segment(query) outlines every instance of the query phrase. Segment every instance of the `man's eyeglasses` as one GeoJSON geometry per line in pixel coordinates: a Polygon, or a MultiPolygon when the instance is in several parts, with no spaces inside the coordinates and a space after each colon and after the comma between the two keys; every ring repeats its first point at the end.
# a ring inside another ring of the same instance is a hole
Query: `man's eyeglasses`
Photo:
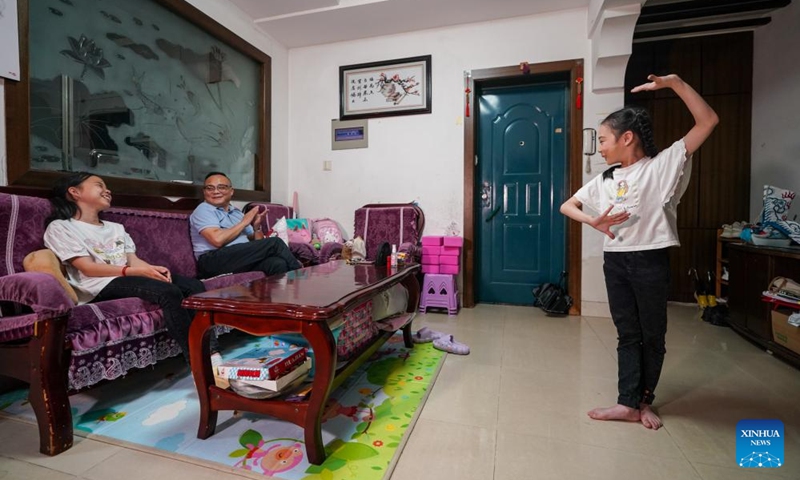
{"type": "Polygon", "coordinates": [[[208,192],[210,193],[215,191],[216,190],[222,193],[226,193],[231,189],[230,185],[219,184],[221,185],[206,185],[203,187],[204,191],[208,192]]]}

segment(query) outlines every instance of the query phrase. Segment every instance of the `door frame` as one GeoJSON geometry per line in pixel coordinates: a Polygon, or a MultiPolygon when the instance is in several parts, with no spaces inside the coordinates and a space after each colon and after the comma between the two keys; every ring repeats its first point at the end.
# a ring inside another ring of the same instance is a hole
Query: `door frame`
{"type": "MultiPolygon", "coordinates": [[[[536,83],[537,78],[544,74],[569,74],[570,82],[570,98],[567,115],[569,119],[570,137],[567,143],[568,155],[567,175],[569,192],[575,192],[583,185],[582,160],[583,122],[583,109],[575,107],[580,86],[577,80],[583,77],[583,59],[574,59],[561,61],[473,70],[468,73],[467,85],[472,95],[468,95],[467,106],[473,114],[464,118],[464,253],[463,306],[469,308],[475,307],[476,260],[475,255],[476,218],[474,213],[475,203],[478,198],[475,191],[475,155],[476,149],[475,120],[477,113],[476,89],[491,83],[501,82],[505,85],[521,86],[536,83]]],[[[582,258],[581,223],[569,219],[567,224],[565,249],[566,263],[569,272],[568,289],[574,301],[570,311],[570,315],[580,315],[581,295],[581,268],[582,258]]]]}

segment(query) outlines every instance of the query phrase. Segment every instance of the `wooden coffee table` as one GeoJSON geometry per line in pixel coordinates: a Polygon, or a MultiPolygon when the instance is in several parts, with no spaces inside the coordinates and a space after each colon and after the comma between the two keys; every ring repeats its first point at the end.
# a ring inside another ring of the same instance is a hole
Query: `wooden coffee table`
{"type": "Polygon", "coordinates": [[[330,393],[372,355],[394,332],[382,332],[358,355],[336,374],[337,357],[336,346],[329,324],[343,314],[398,283],[406,287],[409,294],[407,311],[408,320],[402,328],[406,347],[411,348],[411,320],[419,305],[419,286],[416,275],[420,268],[417,264],[391,270],[370,265],[351,265],[338,261],[306,268],[242,284],[198,294],[184,300],[183,307],[197,310],[189,334],[191,368],[202,409],[197,438],[206,439],[215,433],[219,410],[236,410],[260,413],[289,421],[304,428],[305,441],[309,462],[318,465],[326,459],[321,431],[321,421],[330,393]],[[209,335],[211,326],[227,325],[254,335],[267,335],[281,333],[300,333],[306,338],[314,352],[315,372],[310,395],[303,401],[285,401],[279,398],[263,400],[249,399],[215,385],[210,359],[209,335]]]}

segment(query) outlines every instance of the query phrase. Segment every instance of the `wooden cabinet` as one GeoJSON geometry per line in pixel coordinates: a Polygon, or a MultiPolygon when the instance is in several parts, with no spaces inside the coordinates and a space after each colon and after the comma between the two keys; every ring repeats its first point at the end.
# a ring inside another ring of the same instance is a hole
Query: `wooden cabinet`
{"type": "Polygon", "coordinates": [[[730,324],[735,331],[797,367],[800,368],[800,355],[774,342],[771,320],[772,305],[761,300],[762,292],[767,289],[772,279],[777,276],[783,276],[800,281],[800,248],[773,248],[761,247],[745,244],[732,243],[728,245],[729,285],[729,294],[728,303],[730,311],[730,324]]]}
{"type": "Polygon", "coordinates": [[[739,238],[726,238],[721,236],[724,229],[718,229],[717,233],[716,256],[715,287],[714,293],[718,301],[727,301],[729,294],[728,282],[729,270],[729,245],[742,242],[739,238]]]}

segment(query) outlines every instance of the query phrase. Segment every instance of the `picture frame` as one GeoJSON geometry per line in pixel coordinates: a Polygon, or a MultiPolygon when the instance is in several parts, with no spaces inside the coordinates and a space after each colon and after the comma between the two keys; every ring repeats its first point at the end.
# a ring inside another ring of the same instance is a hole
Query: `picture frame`
{"type": "Polygon", "coordinates": [[[431,67],[432,55],[425,55],[391,60],[342,66],[339,70],[340,120],[350,120],[394,116],[432,113],[432,72],[431,67]]]}

